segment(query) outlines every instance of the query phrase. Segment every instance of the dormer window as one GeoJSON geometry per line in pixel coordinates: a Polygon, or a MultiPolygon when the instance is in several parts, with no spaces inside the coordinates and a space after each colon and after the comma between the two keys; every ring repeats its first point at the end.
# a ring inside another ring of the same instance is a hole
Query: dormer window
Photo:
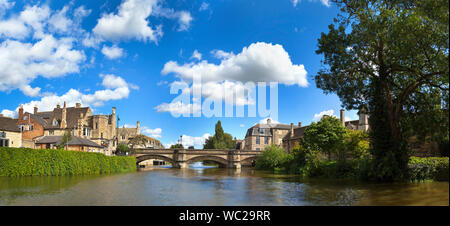
{"type": "Polygon", "coordinates": [[[57,120],[55,118],[52,123],[53,126],[57,126],[58,124],[57,120]]]}
{"type": "Polygon", "coordinates": [[[24,116],[23,119],[23,120],[27,120],[28,118],[28,116],[24,116]]]}

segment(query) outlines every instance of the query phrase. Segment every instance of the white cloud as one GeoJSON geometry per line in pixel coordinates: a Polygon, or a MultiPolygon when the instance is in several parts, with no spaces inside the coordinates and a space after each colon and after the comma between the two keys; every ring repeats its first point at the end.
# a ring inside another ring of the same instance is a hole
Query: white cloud
{"type": "MultiPolygon", "coordinates": [[[[39,76],[46,78],[51,78],[64,76],[71,73],[79,73],[80,65],[86,58],[84,51],[76,48],[77,37],[82,36],[84,33],[80,26],[81,20],[90,12],[82,7],[75,9],[74,18],[70,18],[66,15],[71,15],[69,6],[65,6],[60,10],[53,11],[46,5],[35,5],[33,6],[25,6],[21,12],[9,15],[9,18],[0,21],[0,38],[4,38],[0,45],[0,91],[10,91],[16,89],[20,89],[25,95],[32,96],[37,96],[41,94],[39,87],[31,87],[30,83],[39,76]]],[[[0,4],[4,4],[5,1],[1,1],[0,4]]]]}
{"type": "MultiPolygon", "coordinates": [[[[260,119],[259,124],[267,124],[267,120],[270,118],[265,118],[261,120],[260,119]]],[[[271,118],[270,117],[271,121],[271,124],[278,124],[281,122],[278,122],[278,121],[271,118]]]]}
{"type": "MultiPolygon", "coordinates": [[[[188,135],[183,134],[182,137],[182,144],[184,148],[188,148],[189,146],[193,146],[198,149],[202,149],[205,142],[205,140],[210,136],[212,136],[208,133],[205,133],[205,134],[199,137],[188,136],[188,135]]],[[[165,145],[166,148],[168,148],[172,145],[177,143],[179,142],[172,142],[170,143],[165,145]]]]}
{"type": "Polygon", "coordinates": [[[202,54],[197,51],[199,50],[194,50],[194,51],[191,57],[190,58],[190,59],[194,59],[201,60],[202,56],[202,54]]]}
{"type": "Polygon", "coordinates": [[[158,5],[154,9],[154,16],[165,17],[165,18],[178,20],[178,31],[184,31],[188,30],[190,26],[193,19],[189,11],[175,11],[174,9],[164,8],[158,5]]]}
{"type": "MultiPolygon", "coordinates": [[[[320,0],[320,2],[324,5],[328,7],[330,7],[330,3],[329,0],[320,0]]],[[[300,1],[301,0],[291,0],[292,3],[295,8],[297,5],[300,1]]],[[[319,0],[309,0],[309,2],[316,2],[319,0]]]]}
{"type": "Polygon", "coordinates": [[[222,50],[213,50],[212,49],[211,54],[218,59],[227,59],[235,55],[231,52],[226,52],[222,50]]]}
{"type": "Polygon", "coordinates": [[[197,63],[191,63],[180,65],[176,62],[172,61],[167,62],[164,66],[162,73],[164,75],[171,73],[184,80],[191,81],[195,75],[201,76],[202,81],[206,82],[210,81],[219,82],[224,80],[245,82],[249,81],[260,82],[271,82],[276,81],[288,85],[298,85],[305,88],[308,84],[306,77],[307,73],[303,65],[297,65],[293,64],[288,54],[280,44],[274,45],[270,43],[259,42],[251,44],[249,47],[244,47],[241,53],[229,57],[221,60],[220,64],[209,63],[205,60],[197,63]]]}
{"type": "MultiPolygon", "coordinates": [[[[77,102],[81,103],[85,106],[102,106],[105,102],[113,100],[117,100],[121,99],[128,98],[130,91],[130,84],[125,82],[121,77],[113,75],[100,75],[103,79],[102,84],[106,89],[96,91],[90,94],[86,94],[74,89],[71,89],[63,95],[59,96],[56,94],[47,94],[43,96],[40,100],[34,100],[30,102],[23,104],[24,108],[24,111],[33,112],[34,105],[38,107],[40,111],[46,111],[51,110],[59,103],[66,102],[68,106],[74,106],[77,102]]],[[[2,112],[8,113],[12,110],[5,109],[2,112]]],[[[17,111],[18,107],[14,110],[17,111]]]]}
{"type": "Polygon", "coordinates": [[[104,45],[101,51],[107,58],[111,59],[115,59],[123,56],[123,49],[118,47],[115,45],[109,47],[105,45],[104,45]]]}
{"type": "Polygon", "coordinates": [[[163,34],[160,26],[152,28],[147,19],[152,13],[153,7],[157,6],[158,0],[124,0],[118,8],[118,14],[113,13],[105,14],[99,19],[97,24],[92,31],[97,35],[106,40],[116,41],[125,39],[126,40],[134,38],[141,41],[150,41],[157,42],[158,40],[163,34]]]}
{"type": "Polygon", "coordinates": [[[300,0],[292,0],[292,3],[294,7],[296,7],[299,1],[300,0]]]}
{"type": "Polygon", "coordinates": [[[192,114],[200,112],[201,108],[200,104],[195,103],[191,103],[187,104],[180,101],[177,102],[165,103],[160,104],[154,108],[159,112],[169,112],[176,115],[181,114],[192,114]]]}
{"type": "Polygon", "coordinates": [[[161,128],[149,129],[151,128],[146,127],[142,127],[141,130],[143,133],[151,137],[156,138],[161,138],[162,130],[161,128]]]}
{"type": "Polygon", "coordinates": [[[209,4],[205,2],[202,2],[201,7],[200,5],[199,11],[204,11],[209,9],[209,4]]]}
{"type": "Polygon", "coordinates": [[[15,111],[13,111],[5,109],[3,110],[2,110],[0,114],[1,114],[6,117],[15,118],[17,117],[17,112],[15,111]]]}
{"type": "Polygon", "coordinates": [[[59,77],[71,73],[79,72],[79,64],[85,60],[85,55],[83,51],[73,49],[73,44],[74,40],[70,38],[63,38],[59,39],[55,38],[51,35],[45,35],[43,38],[35,43],[24,43],[9,39],[0,43],[0,76],[0,91],[7,91],[19,88],[25,94],[31,96],[35,96],[39,94],[39,88],[31,88],[29,85],[36,77],[41,76],[47,78],[59,77]]]}
{"type": "Polygon", "coordinates": [[[337,117],[334,114],[334,110],[330,109],[330,110],[323,111],[317,114],[314,114],[314,119],[313,117],[312,121],[318,121],[325,115],[337,117]]]}
{"type": "Polygon", "coordinates": [[[241,124],[239,125],[241,128],[245,127],[245,124],[241,124]]]}

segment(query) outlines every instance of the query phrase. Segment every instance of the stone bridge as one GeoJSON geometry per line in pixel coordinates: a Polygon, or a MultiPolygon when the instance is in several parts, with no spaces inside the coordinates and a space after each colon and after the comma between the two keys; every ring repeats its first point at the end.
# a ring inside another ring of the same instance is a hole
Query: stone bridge
{"type": "Polygon", "coordinates": [[[257,156],[261,154],[261,151],[233,150],[207,149],[134,149],[136,160],[136,164],[149,159],[156,159],[170,162],[174,168],[187,168],[189,164],[205,160],[212,161],[218,163],[220,167],[238,169],[242,166],[252,166],[253,162],[256,160],[257,156]]]}

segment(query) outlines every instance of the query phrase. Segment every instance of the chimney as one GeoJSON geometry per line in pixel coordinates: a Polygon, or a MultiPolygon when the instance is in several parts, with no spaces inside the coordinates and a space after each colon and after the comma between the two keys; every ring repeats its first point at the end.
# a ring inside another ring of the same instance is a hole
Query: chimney
{"type": "Polygon", "coordinates": [[[343,126],[345,127],[345,113],[344,109],[341,109],[340,112],[340,120],[343,126]]]}
{"type": "Polygon", "coordinates": [[[294,136],[294,123],[291,123],[290,126],[291,126],[290,129],[290,137],[293,138],[294,136]]]}
{"type": "Polygon", "coordinates": [[[60,103],[57,104],[57,109],[60,109],[60,103]]]}
{"type": "Polygon", "coordinates": [[[20,120],[22,119],[23,115],[23,105],[20,105],[19,110],[19,116],[18,116],[20,120]]]}
{"type": "Polygon", "coordinates": [[[76,108],[81,108],[81,103],[76,103],[76,107],[75,105],[76,108]]]}
{"type": "Polygon", "coordinates": [[[302,122],[298,122],[298,127],[302,127],[302,122]]]}
{"type": "Polygon", "coordinates": [[[38,112],[38,107],[36,106],[34,106],[34,114],[37,114],[38,112]]]}
{"type": "Polygon", "coordinates": [[[137,121],[137,126],[136,131],[137,129],[137,134],[140,134],[140,121],[137,121]]]}
{"type": "Polygon", "coordinates": [[[271,119],[269,117],[267,120],[267,124],[271,124],[271,119]]]}
{"type": "Polygon", "coordinates": [[[0,117],[4,117],[3,114],[0,114],[0,117]]]}
{"type": "Polygon", "coordinates": [[[61,124],[61,128],[65,128],[67,127],[66,114],[67,114],[66,109],[66,103],[64,100],[63,110],[62,108],[61,124]]]}

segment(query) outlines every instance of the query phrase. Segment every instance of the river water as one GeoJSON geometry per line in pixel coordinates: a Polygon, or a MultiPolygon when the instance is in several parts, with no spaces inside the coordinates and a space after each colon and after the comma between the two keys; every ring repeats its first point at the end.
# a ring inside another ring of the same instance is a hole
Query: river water
{"type": "Polygon", "coordinates": [[[70,176],[26,177],[14,178],[0,177],[0,205],[449,205],[449,182],[402,183],[396,184],[361,183],[333,180],[304,180],[294,175],[286,175],[257,171],[250,169],[235,170],[216,168],[195,164],[188,169],[152,168],[138,171],[134,173],[94,176],[70,176]]]}

